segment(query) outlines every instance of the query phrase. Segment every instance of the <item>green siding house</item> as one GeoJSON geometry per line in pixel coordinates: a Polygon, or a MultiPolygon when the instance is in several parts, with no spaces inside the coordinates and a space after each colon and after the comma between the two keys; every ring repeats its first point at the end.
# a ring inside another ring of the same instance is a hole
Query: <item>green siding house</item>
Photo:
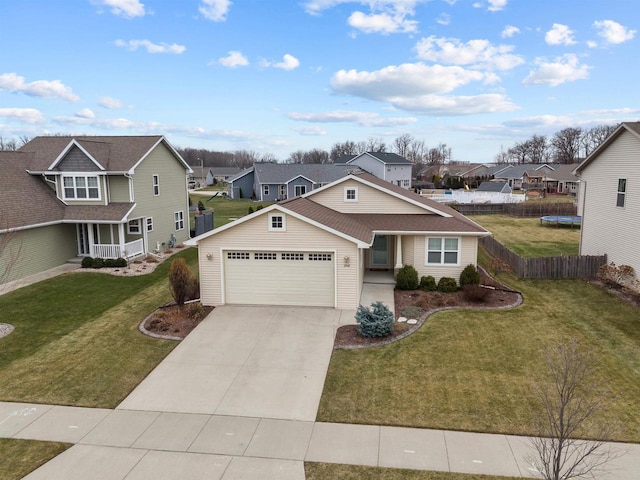
{"type": "Polygon", "coordinates": [[[0,152],[0,284],[25,277],[62,264],[73,257],[130,258],[161,251],[189,239],[187,179],[192,170],[163,136],[42,136],[33,139],[15,152],[0,152]]]}

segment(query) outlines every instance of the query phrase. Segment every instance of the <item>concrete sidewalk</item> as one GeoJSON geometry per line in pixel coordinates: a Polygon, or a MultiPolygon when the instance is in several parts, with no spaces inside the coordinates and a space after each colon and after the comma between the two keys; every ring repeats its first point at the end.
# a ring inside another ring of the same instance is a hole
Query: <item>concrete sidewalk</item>
{"type": "MultiPolygon", "coordinates": [[[[536,473],[526,459],[533,452],[526,437],[382,426],[339,424],[231,416],[124,410],[114,410],[17,403],[0,403],[0,437],[70,442],[76,445],[25,477],[29,480],[97,480],[178,479],[201,478],[206,471],[208,478],[225,480],[240,479],[263,479],[304,480],[304,461],[481,474],[536,478],[536,473]]],[[[598,479],[637,480],[640,461],[640,444],[611,444],[618,450],[626,453],[609,464],[610,476],[598,479]]]]}

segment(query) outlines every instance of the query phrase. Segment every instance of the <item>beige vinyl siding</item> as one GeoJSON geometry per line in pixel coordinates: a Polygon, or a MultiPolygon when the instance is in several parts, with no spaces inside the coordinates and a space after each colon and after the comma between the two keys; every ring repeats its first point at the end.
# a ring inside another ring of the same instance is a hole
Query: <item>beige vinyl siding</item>
{"type": "Polygon", "coordinates": [[[640,139],[625,130],[595,159],[581,173],[581,185],[583,201],[581,212],[583,216],[582,225],[580,254],[585,255],[598,255],[607,254],[609,262],[613,262],[617,265],[631,265],[640,277],[640,251],[638,247],[640,234],[640,139]],[[616,207],[616,201],[618,186],[618,179],[627,179],[625,207],[616,207]]]}
{"type": "MultiPolygon", "coordinates": [[[[426,236],[415,235],[413,245],[414,266],[418,272],[419,277],[430,275],[434,277],[437,281],[442,277],[452,277],[458,282],[463,269],[470,264],[477,265],[477,237],[461,237],[449,236],[460,239],[460,253],[459,264],[455,266],[439,265],[426,265],[426,236]]],[[[438,235],[430,235],[430,237],[435,237],[438,235]]]]}
{"type": "Polygon", "coordinates": [[[0,259],[0,269],[4,272],[7,267],[8,259],[13,256],[18,260],[11,266],[8,278],[2,278],[3,281],[11,281],[35,274],[63,264],[69,259],[77,256],[76,226],[71,224],[60,224],[56,225],[19,231],[11,234],[12,238],[0,259]]]}
{"type": "Polygon", "coordinates": [[[254,214],[254,218],[238,224],[230,229],[201,240],[199,244],[199,258],[201,293],[202,302],[206,305],[219,305],[223,303],[222,291],[221,250],[270,250],[281,252],[286,250],[312,252],[332,251],[335,256],[337,277],[336,286],[337,308],[356,308],[359,302],[358,268],[355,261],[358,257],[357,245],[285,213],[286,232],[272,232],[268,230],[268,213],[254,214]],[[345,255],[351,258],[350,267],[345,267],[343,261],[345,255]],[[211,261],[206,257],[211,254],[211,261]]]}
{"type": "Polygon", "coordinates": [[[129,183],[129,179],[126,177],[121,175],[119,176],[108,176],[107,179],[109,187],[109,202],[119,202],[126,203],[130,202],[129,183]]]}
{"type": "Polygon", "coordinates": [[[353,180],[347,180],[332,187],[316,193],[310,197],[310,199],[327,207],[342,213],[370,213],[393,214],[421,214],[430,213],[425,209],[386,193],[353,180]],[[344,192],[345,188],[357,188],[358,192],[358,202],[344,202],[344,192]]]}
{"type": "MultiPolygon", "coordinates": [[[[154,230],[148,233],[148,250],[155,250],[157,242],[168,244],[173,233],[176,237],[177,245],[189,239],[189,221],[188,202],[186,186],[186,171],[183,165],[175,158],[164,144],[160,143],[136,168],[133,177],[135,199],[136,207],[129,216],[130,219],[153,217],[154,230]],[[182,211],[184,216],[184,230],[175,231],[174,216],[175,211],[182,211]],[[153,175],[159,175],[159,196],[153,196],[153,175]]],[[[132,239],[141,237],[131,237],[132,239]]]]}
{"type": "Polygon", "coordinates": [[[403,235],[402,238],[402,265],[413,265],[416,263],[415,250],[415,237],[412,235],[403,235]]]}

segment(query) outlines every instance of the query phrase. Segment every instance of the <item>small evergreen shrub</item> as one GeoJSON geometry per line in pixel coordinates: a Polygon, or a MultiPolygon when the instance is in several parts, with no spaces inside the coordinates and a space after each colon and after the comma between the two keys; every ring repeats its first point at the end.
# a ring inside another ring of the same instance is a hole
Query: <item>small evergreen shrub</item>
{"type": "Polygon", "coordinates": [[[184,258],[178,258],[173,260],[170,266],[169,277],[169,282],[171,293],[176,303],[181,307],[183,307],[194,282],[193,275],[188,267],[184,258]]]}
{"type": "Polygon", "coordinates": [[[264,206],[260,204],[260,206],[259,204],[256,208],[256,211],[260,210],[264,208],[264,206]]]}
{"type": "Polygon", "coordinates": [[[424,291],[436,291],[437,289],[437,284],[434,277],[430,275],[426,276],[422,276],[420,280],[419,288],[424,291]]]}
{"type": "Polygon", "coordinates": [[[444,293],[452,293],[457,291],[457,284],[455,279],[450,277],[441,277],[437,285],[437,291],[444,293]]]}
{"type": "Polygon", "coordinates": [[[463,287],[467,285],[476,285],[480,284],[480,275],[475,265],[470,264],[465,267],[460,276],[460,286],[463,287]]]}
{"type": "Polygon", "coordinates": [[[127,266],[127,260],[123,258],[119,258],[115,260],[115,267],[122,268],[127,266]]]}
{"type": "Polygon", "coordinates": [[[94,258],[92,264],[92,268],[96,269],[100,269],[104,267],[104,259],[100,258],[94,258]]]}
{"type": "Polygon", "coordinates": [[[81,267],[84,268],[92,268],[93,264],[93,258],[91,257],[84,257],[81,263],[81,267]]]}
{"type": "Polygon", "coordinates": [[[248,214],[250,214],[254,213],[254,210],[252,206],[249,206],[248,209],[248,214]]]}
{"type": "Polygon", "coordinates": [[[104,259],[104,260],[103,266],[106,268],[111,268],[115,267],[115,259],[104,259]]]}
{"type": "Polygon", "coordinates": [[[464,297],[468,300],[474,302],[484,302],[489,294],[490,293],[489,289],[485,288],[478,284],[466,284],[463,288],[464,297]]]}
{"type": "Polygon", "coordinates": [[[408,319],[416,319],[421,316],[421,311],[419,307],[411,305],[410,306],[404,307],[402,310],[402,316],[406,317],[408,319]]]}
{"type": "Polygon", "coordinates": [[[394,314],[380,300],[371,304],[370,308],[359,305],[355,317],[356,321],[358,325],[357,329],[359,334],[365,337],[381,337],[389,335],[393,332],[394,314]]]}
{"type": "Polygon", "coordinates": [[[409,265],[404,265],[398,272],[396,280],[396,287],[401,290],[413,290],[417,289],[419,285],[418,274],[417,270],[413,266],[409,265]]]}

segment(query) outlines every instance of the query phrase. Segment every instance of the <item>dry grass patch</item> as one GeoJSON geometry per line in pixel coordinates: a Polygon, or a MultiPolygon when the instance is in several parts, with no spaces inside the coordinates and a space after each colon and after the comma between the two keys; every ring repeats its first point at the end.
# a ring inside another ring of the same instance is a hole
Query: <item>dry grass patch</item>
{"type": "Polygon", "coordinates": [[[70,444],[54,442],[46,442],[29,440],[7,439],[4,438],[0,440],[0,450],[2,453],[0,456],[0,480],[18,480],[59,454],[71,446],[70,444]]]}
{"type": "Polygon", "coordinates": [[[420,471],[403,469],[357,466],[351,465],[319,463],[305,463],[305,472],[306,480],[324,480],[329,479],[352,480],[515,480],[515,477],[509,477],[442,472],[424,471],[420,471]]]}

